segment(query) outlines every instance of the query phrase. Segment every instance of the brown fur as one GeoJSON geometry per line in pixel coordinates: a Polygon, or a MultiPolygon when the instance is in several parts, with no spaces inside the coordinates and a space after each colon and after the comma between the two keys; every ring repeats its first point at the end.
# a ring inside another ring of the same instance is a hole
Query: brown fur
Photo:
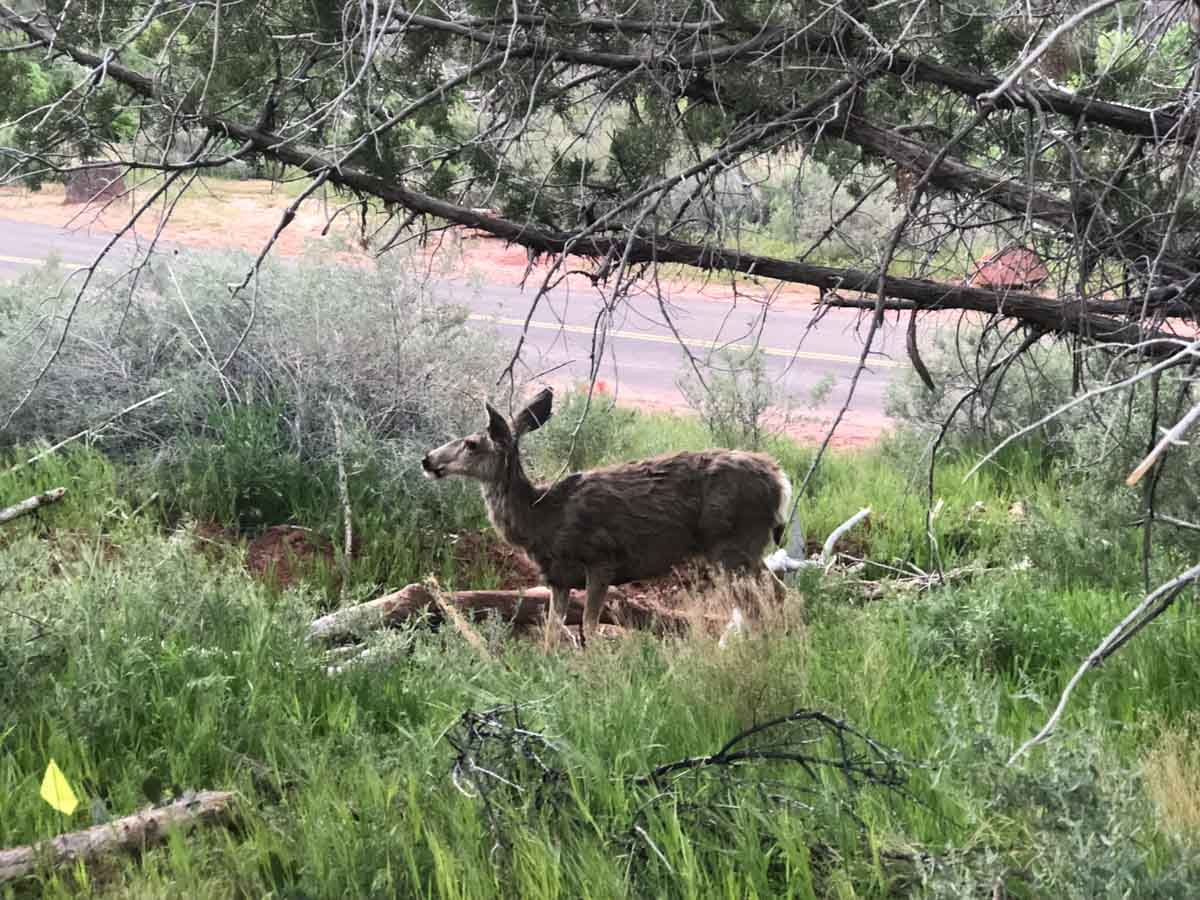
{"type": "Polygon", "coordinates": [[[664,575],[675,565],[698,557],[718,564],[731,572],[763,569],[761,553],[772,538],[779,539],[790,486],[775,461],[763,454],[720,449],[677,453],[568,475],[553,483],[534,485],[520,465],[519,436],[540,426],[549,417],[552,395],[547,389],[515,417],[511,426],[489,405],[487,430],[447,444],[428,453],[421,463],[428,476],[460,475],[479,479],[491,522],[505,540],[524,549],[538,565],[554,596],[547,624],[548,636],[556,608],[565,611],[568,590],[587,587],[589,597],[581,635],[598,622],[600,605],[609,585],[664,575]]]}

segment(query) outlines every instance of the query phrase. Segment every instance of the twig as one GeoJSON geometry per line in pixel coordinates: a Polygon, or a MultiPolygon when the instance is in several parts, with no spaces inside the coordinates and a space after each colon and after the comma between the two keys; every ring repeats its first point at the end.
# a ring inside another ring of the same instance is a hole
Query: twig
{"type": "Polygon", "coordinates": [[[4,524],[14,519],[31,512],[43,506],[61,500],[66,492],[66,488],[61,487],[49,490],[41,494],[36,495],[0,511],[0,524],[4,524]]]}
{"type": "Polygon", "coordinates": [[[9,468],[4,474],[9,474],[18,470],[56,452],[65,446],[88,435],[97,434],[117,420],[127,414],[156,401],[174,392],[174,388],[169,388],[141,400],[115,414],[98,426],[90,427],[66,438],[28,459],[9,468]]]}
{"type": "Polygon", "coordinates": [[[1066,686],[1055,710],[1043,728],[1014,752],[1008,762],[1010,766],[1027,751],[1050,737],[1062,716],[1071,694],[1078,683],[1089,670],[1099,666],[1172,604],[1180,592],[1190,584],[1200,578],[1200,565],[1196,565],[1153,591],[1109,634],[1085,660],[1066,686]]]}
{"type": "Polygon", "coordinates": [[[353,546],[352,516],[348,486],[348,480],[344,460],[344,434],[341,420],[331,400],[328,405],[333,419],[335,435],[335,448],[339,496],[343,512],[344,528],[344,542],[340,562],[341,574],[340,599],[343,606],[350,590],[350,562],[353,546]]]}
{"type": "Polygon", "coordinates": [[[487,662],[494,661],[486,643],[468,622],[461,612],[447,596],[436,579],[432,577],[427,578],[424,584],[426,588],[433,596],[438,607],[446,617],[452,622],[456,629],[473,649],[487,662]]]}

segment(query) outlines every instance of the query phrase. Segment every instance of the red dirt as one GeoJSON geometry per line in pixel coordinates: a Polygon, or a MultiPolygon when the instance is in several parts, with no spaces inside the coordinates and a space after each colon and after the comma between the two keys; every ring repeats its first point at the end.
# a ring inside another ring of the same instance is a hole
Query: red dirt
{"type": "Polygon", "coordinates": [[[322,569],[333,570],[335,559],[333,543],[326,537],[304,527],[292,525],[276,525],[268,528],[248,544],[246,556],[246,568],[255,576],[283,588],[316,574],[322,569]]]}
{"type": "Polygon", "coordinates": [[[517,590],[539,583],[540,572],[536,565],[519,549],[494,539],[490,534],[472,530],[458,535],[453,540],[453,558],[460,573],[466,575],[481,570],[490,570],[498,575],[499,583],[498,588],[504,590],[517,590]]]}
{"type": "MultiPolygon", "coordinates": [[[[468,577],[484,568],[498,573],[500,590],[521,590],[541,583],[539,569],[522,551],[503,542],[486,532],[473,531],[460,534],[454,540],[454,558],[459,574],[468,577]]],[[[612,588],[613,592],[625,598],[638,600],[648,606],[671,610],[677,610],[692,603],[692,597],[712,584],[711,573],[695,566],[678,566],[669,575],[632,582],[612,588]]]]}

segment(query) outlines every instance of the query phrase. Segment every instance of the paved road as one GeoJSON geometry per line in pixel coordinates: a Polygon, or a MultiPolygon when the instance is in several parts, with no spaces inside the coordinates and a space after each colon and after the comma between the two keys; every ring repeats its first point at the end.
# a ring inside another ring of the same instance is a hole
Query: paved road
{"type": "MultiPolygon", "coordinates": [[[[803,398],[827,376],[833,386],[815,413],[831,415],[843,402],[862,347],[853,311],[833,310],[809,333],[810,308],[794,299],[768,307],[747,298],[734,302],[678,292],[665,298],[673,325],[698,359],[718,347],[758,345],[765,351],[767,373],[792,397],[803,398]]],[[[627,302],[609,324],[600,377],[627,399],[678,405],[682,399],[675,382],[687,361],[654,296],[647,294],[627,302]]],[[[599,295],[588,288],[557,289],[541,302],[530,324],[523,359],[529,373],[554,369],[550,380],[560,383],[584,380],[588,373],[599,295]]],[[[87,264],[112,236],[95,230],[70,231],[46,225],[0,220],[0,278],[12,278],[56,253],[67,264],[87,264]]],[[[433,289],[448,300],[469,305],[477,326],[493,328],[509,350],[516,347],[533,293],[496,280],[482,285],[478,279],[438,282],[433,289]]],[[[882,424],[885,386],[906,365],[900,328],[891,322],[875,345],[878,351],[860,380],[850,420],[853,430],[868,432],[882,424]]]]}

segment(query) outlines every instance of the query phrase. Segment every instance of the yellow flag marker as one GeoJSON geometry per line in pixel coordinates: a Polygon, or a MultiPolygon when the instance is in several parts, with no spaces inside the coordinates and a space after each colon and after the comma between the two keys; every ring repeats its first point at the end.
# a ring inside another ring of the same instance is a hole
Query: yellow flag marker
{"type": "Polygon", "coordinates": [[[51,807],[68,816],[74,812],[78,805],[78,800],[73,790],[55,761],[51,759],[46,770],[41,787],[40,795],[51,807]]]}

